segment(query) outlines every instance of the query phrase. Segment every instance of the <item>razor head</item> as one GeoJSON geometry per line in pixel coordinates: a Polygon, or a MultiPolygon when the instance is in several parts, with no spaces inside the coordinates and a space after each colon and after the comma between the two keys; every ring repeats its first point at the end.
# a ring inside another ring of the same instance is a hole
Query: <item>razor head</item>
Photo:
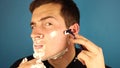
{"type": "Polygon", "coordinates": [[[72,34],[72,33],[71,29],[68,29],[64,31],[64,33],[65,35],[72,34]]]}
{"type": "Polygon", "coordinates": [[[65,30],[64,33],[66,35],[70,34],[71,33],[71,29],[67,29],[69,30],[65,30]]]}
{"type": "MultiPolygon", "coordinates": [[[[64,31],[65,36],[66,35],[71,34],[74,38],[75,40],[76,38],[74,34],[71,29],[68,29],[64,31]]],[[[85,49],[83,48],[82,45],[77,44],[78,48],[80,48],[80,50],[81,50],[85,49]]]]}
{"type": "Polygon", "coordinates": [[[65,36],[66,35],[70,34],[74,36],[75,39],[75,36],[71,29],[68,29],[64,31],[65,36]]]}

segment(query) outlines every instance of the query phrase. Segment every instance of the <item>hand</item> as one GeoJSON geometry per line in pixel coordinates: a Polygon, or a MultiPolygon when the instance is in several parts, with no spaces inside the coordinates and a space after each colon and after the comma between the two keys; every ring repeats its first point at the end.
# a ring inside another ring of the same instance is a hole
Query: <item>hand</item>
{"type": "Polygon", "coordinates": [[[79,61],[81,61],[85,66],[86,64],[87,68],[105,68],[104,59],[102,49],[93,43],[89,40],[84,37],[79,35],[75,35],[76,37],[76,39],[69,39],[74,43],[81,44],[84,49],[85,50],[83,50],[79,53],[77,57],[79,61]]]}
{"type": "Polygon", "coordinates": [[[24,58],[20,64],[18,68],[29,68],[34,64],[36,60],[35,59],[28,61],[27,58],[24,58]]]}

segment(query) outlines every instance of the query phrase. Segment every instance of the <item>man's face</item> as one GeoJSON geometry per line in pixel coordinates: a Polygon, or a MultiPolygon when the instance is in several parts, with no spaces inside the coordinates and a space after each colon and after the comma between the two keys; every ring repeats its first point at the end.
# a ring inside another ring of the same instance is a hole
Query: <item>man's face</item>
{"type": "Polygon", "coordinates": [[[40,51],[38,50],[45,49],[45,56],[42,58],[45,60],[59,53],[65,49],[67,45],[67,38],[64,34],[65,29],[66,31],[66,26],[64,20],[60,15],[60,12],[61,6],[57,4],[47,4],[43,5],[35,9],[32,15],[31,25],[32,29],[31,37],[33,40],[33,45],[34,51],[39,53],[40,51]]]}

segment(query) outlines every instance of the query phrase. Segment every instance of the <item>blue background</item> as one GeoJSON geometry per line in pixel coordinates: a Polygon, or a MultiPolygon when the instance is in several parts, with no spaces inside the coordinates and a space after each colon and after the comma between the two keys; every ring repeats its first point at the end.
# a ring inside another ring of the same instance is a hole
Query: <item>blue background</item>
{"type": "MultiPolygon", "coordinates": [[[[106,64],[114,68],[119,68],[120,60],[120,44],[119,46],[120,40],[120,18],[120,0],[75,0],[81,11],[81,21],[80,19],[81,25],[80,34],[81,34],[89,39],[95,43],[99,46],[103,48],[105,60],[106,64]]],[[[0,3],[0,68],[9,68],[10,65],[16,60],[22,57],[29,55],[33,53],[32,48],[32,41],[30,37],[31,30],[30,27],[31,14],[29,11],[29,4],[30,4],[32,0],[1,0],[0,3]]]]}

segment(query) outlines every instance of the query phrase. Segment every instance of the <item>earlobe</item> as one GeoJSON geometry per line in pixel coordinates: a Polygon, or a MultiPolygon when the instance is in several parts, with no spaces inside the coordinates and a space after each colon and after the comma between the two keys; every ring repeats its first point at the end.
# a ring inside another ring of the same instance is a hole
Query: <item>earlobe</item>
{"type": "Polygon", "coordinates": [[[80,29],[79,30],[80,25],[79,27],[78,23],[76,23],[72,25],[68,28],[71,29],[74,34],[78,34],[80,29]]]}

